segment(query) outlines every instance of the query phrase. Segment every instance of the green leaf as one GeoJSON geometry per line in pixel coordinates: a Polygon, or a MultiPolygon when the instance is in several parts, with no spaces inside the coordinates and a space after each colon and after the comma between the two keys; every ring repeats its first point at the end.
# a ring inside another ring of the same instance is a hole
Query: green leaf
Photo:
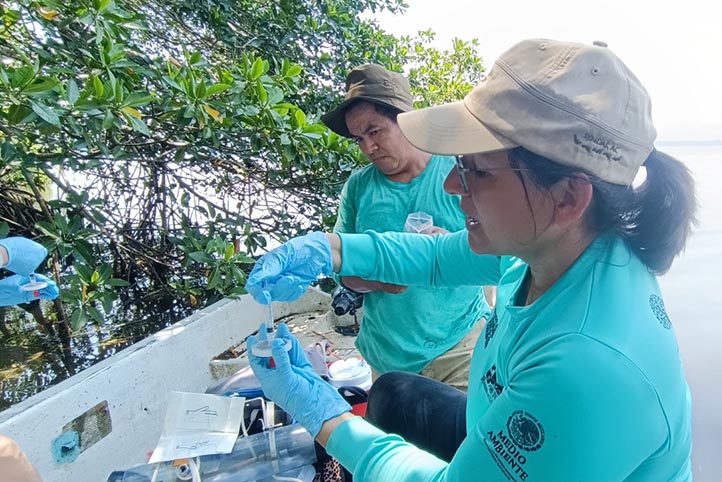
{"type": "Polygon", "coordinates": [[[92,80],[93,82],[93,86],[95,90],[95,94],[97,98],[102,98],[104,93],[104,87],[103,83],[97,76],[93,76],[92,80]]]}
{"type": "Polygon", "coordinates": [[[139,132],[149,137],[152,135],[148,128],[144,121],[135,117],[130,115],[125,116],[130,123],[135,131],[139,132]]]}
{"type": "Polygon", "coordinates": [[[108,264],[104,264],[100,266],[99,272],[100,278],[99,276],[99,281],[103,283],[110,279],[112,273],[112,269],[110,265],[108,264]]]}
{"type": "Polygon", "coordinates": [[[18,88],[25,86],[35,76],[35,72],[32,66],[26,65],[20,68],[19,68],[13,72],[10,82],[13,87],[18,88]]]}
{"type": "Polygon", "coordinates": [[[104,322],[104,318],[103,316],[98,309],[92,306],[88,306],[87,309],[88,313],[92,319],[98,323],[98,324],[102,324],[104,322]]]}
{"type": "Polygon", "coordinates": [[[299,109],[294,112],[294,117],[298,126],[301,127],[305,125],[306,123],[306,116],[304,112],[300,109],[299,109]]]}
{"type": "Polygon", "coordinates": [[[101,298],[101,302],[105,313],[108,314],[112,311],[113,307],[113,303],[116,297],[113,293],[109,292],[106,292],[101,298]]]}
{"type": "Polygon", "coordinates": [[[166,84],[174,88],[179,91],[184,91],[183,87],[177,82],[172,78],[169,76],[163,76],[163,79],[166,84]]]}
{"type": "Polygon", "coordinates": [[[237,263],[248,264],[253,264],[257,261],[255,259],[249,256],[241,255],[242,254],[237,254],[235,260],[237,263]]]}
{"type": "Polygon", "coordinates": [[[126,97],[126,98],[122,104],[122,106],[128,106],[135,107],[147,105],[153,101],[155,97],[148,95],[144,93],[135,92],[126,97]]]}
{"type": "Polygon", "coordinates": [[[76,256],[83,260],[87,263],[93,263],[94,258],[91,245],[87,242],[82,240],[77,240],[74,244],[74,252],[76,256]]]}
{"type": "Polygon", "coordinates": [[[67,94],[67,99],[70,105],[73,106],[75,105],[79,97],[79,89],[77,83],[72,79],[68,81],[67,94]]]}
{"type": "Polygon", "coordinates": [[[247,292],[244,287],[240,286],[239,287],[235,287],[231,290],[229,291],[228,296],[233,297],[237,297],[246,294],[247,292]]]}
{"type": "Polygon", "coordinates": [[[262,58],[257,58],[254,62],[251,68],[251,74],[250,76],[252,80],[256,80],[262,76],[264,72],[264,62],[262,58]]]}
{"type": "Polygon", "coordinates": [[[99,0],[98,3],[98,13],[102,13],[108,9],[111,5],[113,2],[113,0],[99,0]]]}
{"type": "Polygon", "coordinates": [[[84,264],[79,263],[75,263],[73,266],[78,274],[81,280],[87,284],[89,283],[91,278],[94,271],[92,268],[84,264]]]}
{"type": "Polygon", "coordinates": [[[35,224],[37,228],[47,235],[54,238],[59,238],[60,234],[55,224],[51,223],[47,221],[39,221],[35,224]]]}
{"type": "Polygon", "coordinates": [[[113,125],[114,122],[116,118],[115,116],[110,109],[107,109],[105,113],[102,125],[103,129],[110,129],[113,125]]]}
{"type": "Polygon", "coordinates": [[[206,92],[206,96],[209,97],[217,93],[222,92],[230,88],[232,86],[228,84],[224,84],[216,83],[218,84],[214,84],[207,88],[206,92]]]}
{"type": "Polygon", "coordinates": [[[208,279],[208,283],[206,289],[209,290],[213,290],[219,284],[222,279],[221,276],[220,271],[218,268],[214,268],[211,272],[211,273],[208,279]]]}
{"type": "Polygon", "coordinates": [[[235,265],[231,265],[231,272],[236,283],[244,284],[246,279],[246,277],[245,273],[236,266],[235,265]]]}
{"type": "Polygon", "coordinates": [[[125,287],[130,286],[130,283],[122,279],[116,278],[112,278],[108,279],[107,284],[118,287],[125,287]]]}
{"type": "Polygon", "coordinates": [[[275,105],[282,101],[284,97],[284,93],[281,89],[274,86],[270,90],[270,92],[268,96],[268,104],[271,105],[275,105]]]}
{"type": "Polygon", "coordinates": [[[45,78],[38,82],[34,82],[23,89],[23,92],[29,95],[33,95],[42,94],[53,91],[58,84],[57,80],[45,78]]]}
{"type": "Polygon", "coordinates": [[[33,111],[42,119],[46,122],[57,127],[60,127],[60,121],[58,115],[50,107],[31,101],[30,103],[33,111]]]}
{"type": "Polygon", "coordinates": [[[266,104],[268,97],[267,92],[263,84],[259,83],[258,86],[258,95],[259,99],[262,104],[266,104]]]}
{"type": "Polygon", "coordinates": [[[77,307],[73,312],[71,316],[71,328],[73,331],[77,331],[84,326],[87,320],[86,316],[83,310],[77,307]]]}
{"type": "Polygon", "coordinates": [[[284,77],[289,78],[294,77],[301,73],[302,69],[302,67],[298,65],[294,65],[289,68],[284,77]]]}
{"type": "Polygon", "coordinates": [[[206,86],[204,82],[200,82],[196,87],[195,93],[195,97],[198,99],[205,99],[206,97],[206,86]]]}
{"type": "Polygon", "coordinates": [[[201,263],[213,263],[214,260],[210,255],[203,251],[197,251],[189,254],[190,257],[195,261],[201,263]]]}
{"type": "Polygon", "coordinates": [[[230,261],[235,253],[235,248],[233,244],[234,243],[229,243],[226,248],[225,251],[224,255],[224,259],[226,262],[230,261]]]}
{"type": "Polygon", "coordinates": [[[8,111],[7,119],[9,123],[13,125],[20,124],[28,123],[36,120],[38,116],[35,114],[31,108],[24,105],[12,105],[8,111]]]}

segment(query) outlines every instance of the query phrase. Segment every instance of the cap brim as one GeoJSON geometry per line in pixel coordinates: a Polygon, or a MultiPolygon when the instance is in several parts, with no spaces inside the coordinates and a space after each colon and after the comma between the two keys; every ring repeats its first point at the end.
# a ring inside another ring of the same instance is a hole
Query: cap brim
{"type": "Polygon", "coordinates": [[[358,99],[350,99],[346,100],[334,109],[331,111],[321,116],[321,121],[334,132],[344,137],[352,137],[346,125],[345,118],[345,110],[347,106],[358,99]]]}
{"type": "Polygon", "coordinates": [[[471,114],[465,106],[463,101],[456,102],[400,114],[397,119],[400,129],[409,142],[419,149],[432,154],[449,155],[460,155],[505,150],[519,146],[509,139],[491,131],[478,119],[471,114]]]}
{"type": "Polygon", "coordinates": [[[333,131],[342,136],[350,138],[353,137],[346,124],[345,116],[350,105],[359,101],[363,101],[388,107],[400,110],[403,112],[405,109],[399,106],[376,98],[360,95],[346,100],[333,110],[321,116],[321,121],[333,131]]]}

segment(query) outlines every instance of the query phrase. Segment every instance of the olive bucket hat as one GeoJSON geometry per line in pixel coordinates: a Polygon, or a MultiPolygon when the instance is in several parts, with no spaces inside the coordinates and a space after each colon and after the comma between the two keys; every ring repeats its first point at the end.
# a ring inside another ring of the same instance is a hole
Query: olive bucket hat
{"type": "Polygon", "coordinates": [[[320,118],[331,130],[344,137],[352,137],[347,127],[345,119],[345,113],[355,101],[362,100],[398,109],[402,112],[407,112],[413,110],[413,101],[408,80],[400,73],[390,71],[378,64],[367,64],[352,69],[346,79],[346,93],[343,103],[330,112],[320,118]]]}

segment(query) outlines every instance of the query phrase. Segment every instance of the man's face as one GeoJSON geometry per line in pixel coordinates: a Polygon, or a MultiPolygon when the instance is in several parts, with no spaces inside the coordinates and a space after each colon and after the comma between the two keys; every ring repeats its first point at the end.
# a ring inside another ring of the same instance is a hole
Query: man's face
{"type": "Polygon", "coordinates": [[[377,111],[373,104],[362,101],[353,106],[345,115],[346,123],[349,131],[360,147],[362,151],[375,167],[388,177],[392,178],[396,175],[404,172],[410,164],[412,156],[417,152],[401,133],[397,123],[377,111]]]}

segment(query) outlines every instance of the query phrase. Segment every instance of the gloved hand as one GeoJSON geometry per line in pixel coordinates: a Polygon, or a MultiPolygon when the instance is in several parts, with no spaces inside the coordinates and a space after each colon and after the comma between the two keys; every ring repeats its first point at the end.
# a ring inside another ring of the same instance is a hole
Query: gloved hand
{"type": "Polygon", "coordinates": [[[331,249],[330,244],[325,234],[321,232],[313,232],[306,235],[294,238],[266,254],[257,261],[247,281],[245,288],[254,298],[258,303],[267,304],[271,301],[293,301],[300,297],[305,292],[306,288],[322,274],[331,274],[333,270],[331,249]]]}
{"type": "Polygon", "coordinates": [[[37,291],[23,291],[22,286],[30,282],[30,278],[26,276],[14,275],[0,280],[0,306],[10,306],[30,302],[37,299],[46,299],[50,300],[54,299],[59,295],[59,291],[55,282],[49,278],[39,274],[35,274],[36,282],[46,282],[47,286],[37,291]],[[34,296],[37,292],[38,296],[34,296]]]}
{"type": "MultiPolygon", "coordinates": [[[[317,375],[313,369],[296,337],[292,336],[285,324],[280,324],[272,344],[272,350],[275,367],[270,367],[269,359],[255,356],[252,352],[253,346],[260,340],[254,336],[248,338],[247,343],[249,360],[254,373],[259,380],[264,393],[288,413],[311,433],[314,438],[318,435],[324,422],[350,411],[351,407],[341,396],[336,389],[317,375]],[[291,339],[292,347],[288,352],[284,349],[287,339],[291,339]]],[[[265,324],[262,324],[259,333],[260,339],[265,339],[265,324]]]]}
{"type": "Polygon", "coordinates": [[[46,248],[34,241],[21,237],[10,237],[0,240],[0,245],[4,247],[7,252],[8,257],[8,261],[4,268],[21,275],[28,275],[34,271],[46,257],[48,253],[46,248]]]}

